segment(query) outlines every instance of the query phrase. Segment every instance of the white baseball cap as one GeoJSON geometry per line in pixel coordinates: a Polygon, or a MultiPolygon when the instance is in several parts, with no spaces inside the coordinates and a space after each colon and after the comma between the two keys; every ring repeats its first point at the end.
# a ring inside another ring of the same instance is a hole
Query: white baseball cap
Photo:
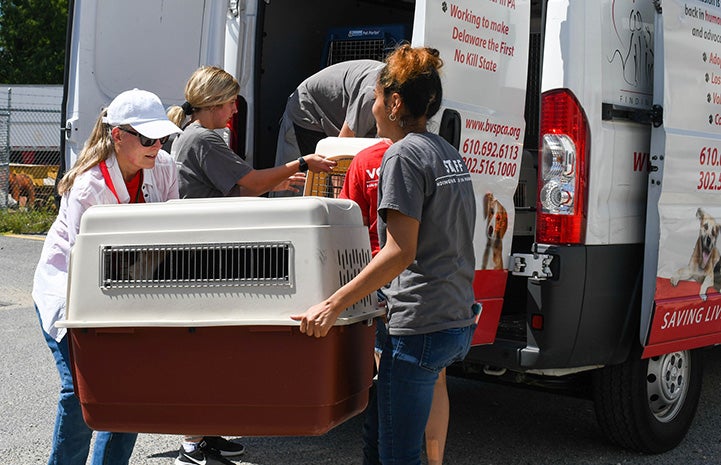
{"type": "Polygon", "coordinates": [[[156,139],[175,133],[182,133],[181,129],[169,120],[160,99],[153,93],[135,88],[121,93],[115,97],[107,108],[107,115],[103,118],[103,122],[112,126],[129,125],[146,137],[156,139]]]}

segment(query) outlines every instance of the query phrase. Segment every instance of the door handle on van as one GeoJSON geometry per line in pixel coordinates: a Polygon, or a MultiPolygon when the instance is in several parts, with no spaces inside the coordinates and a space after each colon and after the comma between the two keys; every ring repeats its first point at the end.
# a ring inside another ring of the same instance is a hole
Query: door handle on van
{"type": "Polygon", "coordinates": [[[71,121],[67,121],[64,128],[63,129],[65,139],[68,140],[72,131],[72,123],[71,121]]]}
{"type": "Polygon", "coordinates": [[[66,141],[71,141],[72,139],[75,127],[74,123],[77,121],[77,117],[74,118],[66,120],[65,127],[60,130],[64,133],[64,137],[66,141]]]}

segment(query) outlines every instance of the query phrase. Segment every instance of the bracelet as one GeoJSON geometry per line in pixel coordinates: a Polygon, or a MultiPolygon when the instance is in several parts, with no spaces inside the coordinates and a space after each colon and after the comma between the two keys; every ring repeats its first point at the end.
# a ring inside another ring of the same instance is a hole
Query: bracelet
{"type": "Polygon", "coordinates": [[[299,171],[302,172],[307,172],[309,168],[308,164],[303,157],[299,157],[297,160],[299,163],[299,171]]]}

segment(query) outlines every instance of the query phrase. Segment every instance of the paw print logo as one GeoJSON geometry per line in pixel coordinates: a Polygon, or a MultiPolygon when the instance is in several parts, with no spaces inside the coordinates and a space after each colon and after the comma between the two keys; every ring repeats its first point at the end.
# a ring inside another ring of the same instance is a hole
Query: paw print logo
{"type": "Polygon", "coordinates": [[[442,9],[444,13],[446,12],[448,8],[447,7],[447,2],[443,1],[445,2],[442,2],[442,9]]]}

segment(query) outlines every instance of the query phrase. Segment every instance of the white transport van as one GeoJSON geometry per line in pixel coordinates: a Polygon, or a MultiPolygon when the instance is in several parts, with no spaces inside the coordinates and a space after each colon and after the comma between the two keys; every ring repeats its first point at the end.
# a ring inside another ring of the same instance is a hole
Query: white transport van
{"type": "Polygon", "coordinates": [[[478,204],[475,293],[484,308],[472,350],[460,368],[464,373],[537,386],[579,388],[594,399],[599,423],[609,439],[624,447],[655,454],[675,447],[688,431],[697,407],[702,383],[701,349],[721,342],[721,260],[717,242],[721,229],[721,11],[718,0],[129,0],[122,1],[72,0],[65,99],[66,122],[65,164],[72,165],[100,110],[118,93],[134,86],[156,92],[167,106],[182,103],[184,83],[199,64],[221,65],[240,81],[239,113],[228,134],[230,145],[257,168],[273,166],[278,125],[287,97],[304,78],[333,62],[357,58],[380,58],[400,40],[438,48],[445,63],[443,108],[432,127],[459,148],[472,174],[478,204]]]}

